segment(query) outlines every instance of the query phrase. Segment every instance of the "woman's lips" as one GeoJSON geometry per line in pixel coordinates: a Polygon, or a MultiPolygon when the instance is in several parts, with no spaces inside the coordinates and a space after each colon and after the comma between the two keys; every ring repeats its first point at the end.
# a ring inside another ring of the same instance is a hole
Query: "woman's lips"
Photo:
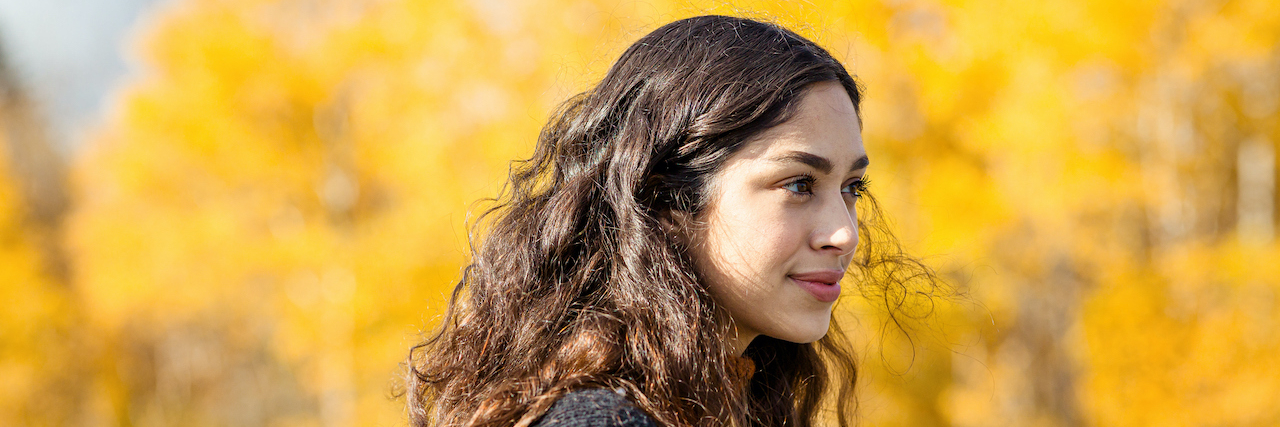
{"type": "Polygon", "coordinates": [[[839,297],[840,291],[839,281],[844,276],[844,272],[840,270],[823,270],[790,275],[789,278],[802,288],[807,291],[820,301],[825,302],[834,302],[839,297]]]}

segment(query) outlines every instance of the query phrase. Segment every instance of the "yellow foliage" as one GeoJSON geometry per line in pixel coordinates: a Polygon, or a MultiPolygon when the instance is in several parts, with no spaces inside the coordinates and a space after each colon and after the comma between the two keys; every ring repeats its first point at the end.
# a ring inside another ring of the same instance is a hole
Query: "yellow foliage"
{"type": "Polygon", "coordinates": [[[893,323],[883,301],[846,298],[841,314],[858,338],[862,358],[860,414],[867,425],[1276,425],[1280,412],[1270,401],[1280,392],[1279,264],[1276,156],[1280,135],[1280,6],[1268,0],[1209,3],[1176,0],[1006,2],[988,1],[757,2],[747,5],[677,1],[611,2],[602,0],[502,1],[336,0],[186,0],[166,3],[145,25],[134,48],[145,70],[131,78],[74,161],[72,213],[62,229],[72,282],[61,287],[43,269],[42,238],[23,222],[24,203],[3,157],[0,167],[0,299],[20,302],[0,312],[0,425],[45,424],[202,425],[402,425],[404,403],[389,397],[408,349],[443,310],[466,253],[466,225],[500,187],[510,160],[528,156],[538,131],[557,103],[590,86],[632,40],[671,20],[711,12],[777,21],[830,48],[869,88],[863,109],[873,189],[903,241],[963,291],[962,297],[916,296],[893,323]],[[76,396],[40,401],[40,393],[76,396]]]}

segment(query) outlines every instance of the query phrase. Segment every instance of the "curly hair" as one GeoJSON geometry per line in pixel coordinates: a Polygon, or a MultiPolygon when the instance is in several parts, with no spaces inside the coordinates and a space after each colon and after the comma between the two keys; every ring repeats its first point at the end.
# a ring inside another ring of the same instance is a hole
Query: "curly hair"
{"type": "MultiPolygon", "coordinates": [[[[728,315],[712,298],[693,267],[688,248],[664,222],[679,214],[695,218],[708,206],[710,179],[752,136],[788,120],[810,84],[839,81],[859,112],[863,89],[838,61],[818,45],[780,26],[736,17],[703,16],[672,22],[643,37],[627,49],[596,87],[565,102],[543,129],[531,159],[514,162],[504,191],[472,227],[470,260],[454,290],[446,316],[434,334],[409,352],[407,383],[409,414],[413,426],[531,426],[565,392],[588,387],[620,388],[660,424],[676,426],[809,426],[817,422],[820,407],[831,404],[841,426],[852,425],[856,411],[854,356],[837,324],[817,343],[796,343],[760,336],[744,352],[759,369],[745,387],[734,383],[725,337],[731,327],[728,315]]],[[[877,268],[890,274],[862,274],[877,281],[859,287],[901,286],[900,275],[933,277],[927,268],[901,253],[893,239],[863,219],[858,226],[872,241],[859,247],[854,269],[877,268]]]]}

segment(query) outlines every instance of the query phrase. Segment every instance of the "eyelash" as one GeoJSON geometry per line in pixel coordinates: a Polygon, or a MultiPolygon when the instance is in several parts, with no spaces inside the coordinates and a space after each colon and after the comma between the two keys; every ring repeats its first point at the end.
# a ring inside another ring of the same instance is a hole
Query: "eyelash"
{"type": "MultiPolygon", "coordinates": [[[[791,181],[783,186],[787,189],[794,195],[803,196],[811,196],[813,191],[806,191],[790,190],[791,185],[804,184],[811,188],[816,180],[814,176],[808,174],[804,174],[796,179],[791,181]]],[[[853,187],[853,191],[850,192],[855,199],[859,199],[868,189],[870,182],[868,178],[864,177],[841,188],[843,193],[845,188],[853,187]]]]}

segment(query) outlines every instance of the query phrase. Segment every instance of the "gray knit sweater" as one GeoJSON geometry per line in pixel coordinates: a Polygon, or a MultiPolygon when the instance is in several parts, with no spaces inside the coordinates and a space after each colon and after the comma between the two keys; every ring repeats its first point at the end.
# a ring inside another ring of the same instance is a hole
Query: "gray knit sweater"
{"type": "Polygon", "coordinates": [[[656,423],[646,414],[629,401],[625,396],[608,389],[585,389],[567,393],[559,399],[533,427],[657,427],[656,423]]]}

